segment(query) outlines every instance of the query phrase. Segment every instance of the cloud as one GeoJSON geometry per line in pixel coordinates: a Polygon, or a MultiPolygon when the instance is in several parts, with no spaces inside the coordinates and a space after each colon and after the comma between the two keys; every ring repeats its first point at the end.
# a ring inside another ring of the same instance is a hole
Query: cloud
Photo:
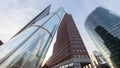
{"type": "Polygon", "coordinates": [[[4,42],[5,42],[9,39],[11,39],[9,38],[15,34],[13,33],[17,33],[15,32],[20,29],[18,28],[19,26],[14,23],[8,18],[6,16],[5,17],[3,13],[3,16],[1,13],[0,16],[0,25],[1,23],[0,27],[1,31],[0,29],[0,39],[4,42]]]}
{"type": "Polygon", "coordinates": [[[41,0],[35,0],[37,1],[31,0],[1,0],[0,5],[0,25],[1,23],[0,27],[1,31],[0,32],[0,40],[3,40],[5,42],[8,40],[16,33],[26,24],[32,19],[39,13],[43,10],[44,7],[40,6],[43,8],[38,8],[38,6],[41,0]]]}

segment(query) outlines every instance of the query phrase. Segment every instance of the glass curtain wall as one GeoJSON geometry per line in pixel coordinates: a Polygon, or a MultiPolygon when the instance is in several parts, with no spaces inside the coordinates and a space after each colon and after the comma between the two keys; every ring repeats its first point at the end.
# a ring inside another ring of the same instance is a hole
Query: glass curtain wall
{"type": "Polygon", "coordinates": [[[95,44],[103,55],[111,68],[120,68],[120,17],[119,15],[114,13],[110,10],[108,10],[102,7],[99,7],[97,8],[90,14],[86,20],[85,25],[85,27],[89,35],[95,44]]]}
{"type": "Polygon", "coordinates": [[[10,40],[2,46],[0,48],[0,68],[22,68],[20,67],[25,68],[39,68],[41,65],[43,61],[50,44],[52,41],[54,35],[63,17],[65,13],[63,9],[64,8],[62,8],[58,9],[55,13],[52,13],[46,17],[34,24],[30,27],[26,29],[15,37],[10,40]]]}

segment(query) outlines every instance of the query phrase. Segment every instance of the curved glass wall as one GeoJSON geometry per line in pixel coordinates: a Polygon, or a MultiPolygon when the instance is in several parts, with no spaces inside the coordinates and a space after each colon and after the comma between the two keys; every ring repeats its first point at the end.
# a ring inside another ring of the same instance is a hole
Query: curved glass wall
{"type": "Polygon", "coordinates": [[[39,21],[35,24],[29,28],[25,30],[12,39],[10,40],[5,44],[0,47],[0,68],[22,68],[20,67],[27,68],[39,68],[39,67],[42,63],[44,59],[47,49],[48,51],[49,46],[52,41],[54,35],[60,23],[62,18],[63,18],[64,14],[65,13],[63,9],[60,9],[54,13],[51,14],[39,21]]]}
{"type": "Polygon", "coordinates": [[[120,66],[120,49],[119,51],[120,47],[120,16],[119,16],[104,8],[98,7],[99,8],[95,8],[97,9],[91,13],[86,20],[85,25],[85,27],[88,33],[94,42],[105,58],[106,60],[109,64],[111,68],[119,68],[120,66]]]}

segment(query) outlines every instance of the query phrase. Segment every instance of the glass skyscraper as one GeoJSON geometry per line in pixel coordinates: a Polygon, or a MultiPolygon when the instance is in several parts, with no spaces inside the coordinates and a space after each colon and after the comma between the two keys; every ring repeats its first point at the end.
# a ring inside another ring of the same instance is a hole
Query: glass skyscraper
{"type": "Polygon", "coordinates": [[[4,45],[0,47],[0,68],[40,68],[41,65],[43,61],[47,50],[48,50],[49,46],[51,43],[54,35],[65,13],[63,9],[64,8],[61,8],[59,9],[54,13],[49,14],[49,15],[42,19],[38,21],[34,24],[31,26],[27,28],[23,31],[21,32],[17,35],[8,41],[7,43],[3,44],[4,45]]]}
{"type": "Polygon", "coordinates": [[[88,33],[94,42],[95,44],[101,52],[105,58],[111,68],[120,68],[120,16],[116,14],[111,11],[101,7],[96,8],[91,14],[90,14],[86,20],[85,25],[85,27],[88,33]]]}

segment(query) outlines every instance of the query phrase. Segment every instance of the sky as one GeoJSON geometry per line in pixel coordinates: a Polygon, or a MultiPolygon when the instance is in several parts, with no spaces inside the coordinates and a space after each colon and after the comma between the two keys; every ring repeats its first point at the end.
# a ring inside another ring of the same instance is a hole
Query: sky
{"type": "MultiPolygon", "coordinates": [[[[97,50],[96,46],[94,44],[88,35],[84,27],[84,23],[87,17],[96,7],[101,6],[113,11],[114,12],[118,14],[120,14],[120,0],[1,0],[0,5],[0,40],[1,40],[5,43],[16,33],[30,21],[46,7],[50,4],[51,4],[51,10],[49,11],[53,12],[59,8],[59,7],[63,7],[67,13],[71,14],[79,31],[85,45],[88,51],[88,52],[92,52],[93,50],[97,50]]],[[[53,46],[52,44],[48,52],[50,53],[51,56],[52,46],[53,46]]]]}

